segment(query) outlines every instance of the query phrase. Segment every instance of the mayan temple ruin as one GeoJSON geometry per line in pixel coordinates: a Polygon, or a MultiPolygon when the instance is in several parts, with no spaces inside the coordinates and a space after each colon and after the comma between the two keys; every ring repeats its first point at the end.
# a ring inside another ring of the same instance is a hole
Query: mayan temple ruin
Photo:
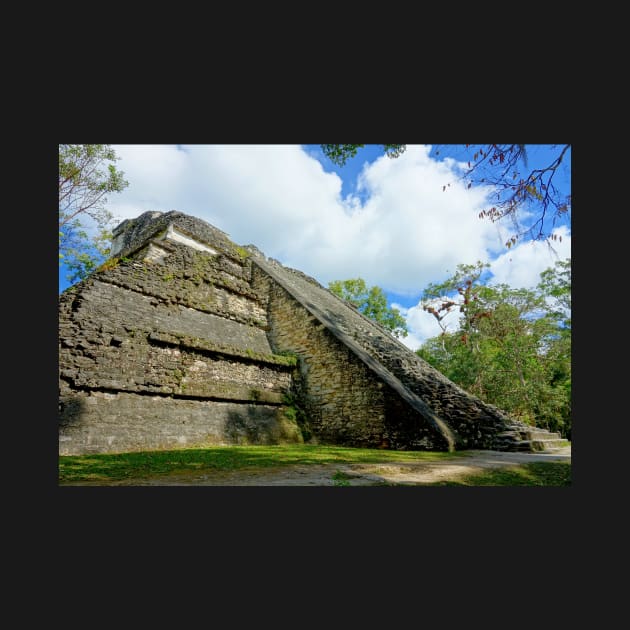
{"type": "Polygon", "coordinates": [[[112,258],[87,278],[59,296],[59,454],[64,455],[151,450],[233,444],[276,444],[305,442],[379,448],[448,451],[473,448],[500,450],[543,450],[560,436],[524,425],[459,388],[381,327],[306,275],[270,259],[252,245],[238,246],[224,233],[204,221],[176,211],[147,213],[119,224],[114,233],[112,258]]]}

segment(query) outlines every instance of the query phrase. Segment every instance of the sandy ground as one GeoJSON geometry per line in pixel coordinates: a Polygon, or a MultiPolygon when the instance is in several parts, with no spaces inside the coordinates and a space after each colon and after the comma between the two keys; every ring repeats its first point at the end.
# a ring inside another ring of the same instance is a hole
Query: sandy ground
{"type": "MultiPolygon", "coordinates": [[[[442,481],[449,481],[490,468],[496,468],[532,462],[571,461],[571,446],[551,452],[539,453],[518,453],[477,450],[466,451],[465,455],[435,462],[411,462],[372,464],[340,464],[289,466],[274,468],[251,469],[232,472],[194,472],[150,478],[140,478],[111,482],[106,485],[128,486],[336,486],[333,476],[338,473],[343,473],[348,481],[343,485],[360,486],[369,486],[393,484],[412,485],[424,485],[442,481]]],[[[63,485],[104,485],[100,483],[87,482],[63,485]]]]}

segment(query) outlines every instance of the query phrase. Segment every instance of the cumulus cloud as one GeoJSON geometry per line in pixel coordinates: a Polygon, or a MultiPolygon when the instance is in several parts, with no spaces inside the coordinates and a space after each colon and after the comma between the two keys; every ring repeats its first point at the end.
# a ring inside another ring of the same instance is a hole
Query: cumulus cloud
{"type": "Polygon", "coordinates": [[[553,230],[553,234],[562,238],[552,241],[553,251],[547,243],[539,241],[529,241],[522,243],[498,256],[491,264],[490,270],[492,274],[491,282],[495,284],[504,283],[516,288],[534,288],[540,281],[540,273],[548,268],[553,267],[558,260],[564,260],[571,257],[571,238],[569,230],[565,225],[553,230]]]}
{"type": "MultiPolygon", "coordinates": [[[[428,339],[439,335],[442,331],[433,315],[424,311],[419,301],[417,305],[406,308],[394,303],[393,306],[399,309],[407,324],[408,330],[408,336],[399,340],[413,350],[417,349],[428,339]]],[[[452,331],[456,329],[461,315],[457,309],[454,309],[441,320],[448,331],[452,331]]]]}
{"type": "Polygon", "coordinates": [[[427,338],[433,337],[439,334],[441,330],[433,315],[424,311],[419,304],[408,308],[393,302],[392,306],[398,309],[405,320],[408,328],[408,336],[400,339],[400,341],[412,350],[418,349],[427,338]]]}
{"type": "Polygon", "coordinates": [[[119,164],[131,186],[111,201],[111,208],[121,219],[134,217],[146,210],[177,210],[203,218],[228,233],[239,244],[255,243],[266,254],[315,277],[324,284],[331,280],[362,276],[368,284],[401,294],[415,294],[427,284],[444,277],[459,263],[486,259],[500,244],[500,237],[490,223],[477,218],[488,191],[478,186],[468,190],[458,179],[454,162],[429,159],[430,146],[410,146],[397,160],[384,156],[365,166],[360,175],[356,194],[341,198],[341,180],[337,174],[325,171],[321,163],[297,145],[208,145],[170,146],[118,145],[114,147],[121,159],[119,164]]]}

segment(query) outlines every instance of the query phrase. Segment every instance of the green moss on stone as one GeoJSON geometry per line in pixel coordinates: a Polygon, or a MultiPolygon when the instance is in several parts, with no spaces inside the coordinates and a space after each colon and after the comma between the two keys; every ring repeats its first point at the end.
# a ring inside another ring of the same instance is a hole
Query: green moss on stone
{"type": "Polygon", "coordinates": [[[239,246],[235,246],[235,251],[238,256],[240,260],[244,260],[248,258],[250,254],[247,250],[239,246]]]}

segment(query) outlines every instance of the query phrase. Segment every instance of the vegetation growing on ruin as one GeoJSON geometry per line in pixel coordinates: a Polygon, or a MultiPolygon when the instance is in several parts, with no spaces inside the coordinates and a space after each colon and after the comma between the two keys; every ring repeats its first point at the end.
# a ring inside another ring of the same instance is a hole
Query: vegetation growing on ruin
{"type": "Polygon", "coordinates": [[[99,272],[111,270],[116,268],[122,263],[126,263],[131,262],[132,259],[127,257],[111,257],[101,264],[101,265],[95,270],[99,272]]]}
{"type": "Polygon", "coordinates": [[[312,437],[312,431],[308,417],[308,416],[294,392],[290,391],[283,395],[283,411],[285,415],[291,422],[295,422],[299,428],[301,432],[303,440],[307,443],[312,437]]]}
{"type": "Polygon", "coordinates": [[[235,246],[235,251],[241,261],[243,261],[249,257],[250,256],[250,252],[249,252],[244,248],[239,246],[235,246]]]}

